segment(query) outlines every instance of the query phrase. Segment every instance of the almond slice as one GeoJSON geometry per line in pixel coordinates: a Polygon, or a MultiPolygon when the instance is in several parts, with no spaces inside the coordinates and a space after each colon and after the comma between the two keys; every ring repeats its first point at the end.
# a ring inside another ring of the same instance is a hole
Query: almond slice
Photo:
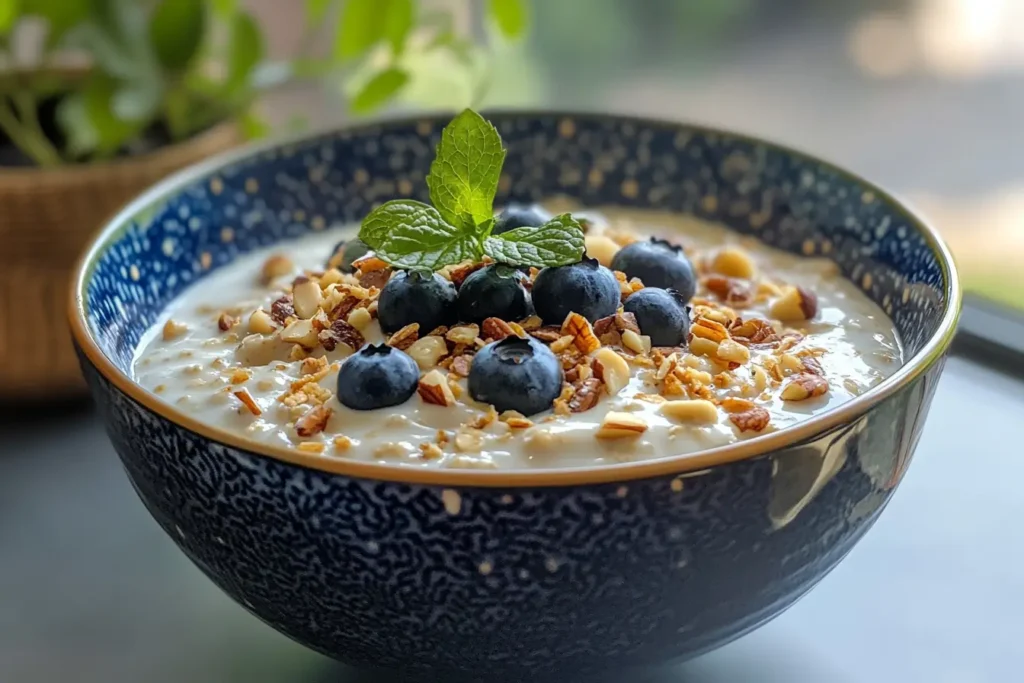
{"type": "Polygon", "coordinates": [[[259,416],[263,413],[261,409],[247,389],[242,389],[232,392],[242,403],[254,416],[259,416]]]}
{"type": "Polygon", "coordinates": [[[296,315],[301,318],[306,319],[312,318],[320,308],[323,298],[323,293],[318,283],[307,279],[293,286],[293,305],[296,315]]]}
{"type": "Polygon", "coordinates": [[[318,345],[317,332],[314,328],[311,320],[305,319],[297,319],[280,332],[282,341],[298,344],[307,349],[313,349],[318,345]]]}
{"type": "Polygon", "coordinates": [[[718,422],[718,410],[713,402],[701,399],[675,400],[666,401],[660,405],[660,412],[668,417],[678,421],[712,424],[718,422]]]}
{"type": "Polygon", "coordinates": [[[448,407],[455,405],[455,398],[448,383],[446,375],[439,370],[435,369],[424,375],[419,381],[417,389],[420,396],[426,403],[448,407]]]}
{"type": "Polygon", "coordinates": [[[614,439],[635,437],[645,432],[648,428],[647,423],[639,417],[630,413],[612,411],[607,413],[599,428],[595,433],[595,437],[601,439],[614,439]]]}
{"type": "Polygon", "coordinates": [[[628,383],[630,379],[630,369],[626,360],[612,349],[607,347],[602,347],[593,354],[593,368],[594,376],[603,382],[608,394],[613,396],[619,393],[628,383]]]}

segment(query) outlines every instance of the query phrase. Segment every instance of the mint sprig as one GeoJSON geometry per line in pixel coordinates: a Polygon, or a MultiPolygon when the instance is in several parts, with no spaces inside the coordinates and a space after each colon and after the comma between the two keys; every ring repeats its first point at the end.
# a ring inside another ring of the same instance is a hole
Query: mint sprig
{"type": "Polygon", "coordinates": [[[506,153],[496,128],[474,111],[466,109],[446,126],[426,180],[433,206],[412,200],[401,199],[390,201],[373,210],[362,222],[359,238],[374,250],[379,258],[398,268],[437,270],[447,265],[480,260],[485,254],[498,261],[512,265],[541,267],[565,265],[579,261],[584,251],[584,236],[580,224],[568,214],[558,216],[542,226],[520,228],[498,235],[491,235],[494,224],[493,203],[506,153]]]}

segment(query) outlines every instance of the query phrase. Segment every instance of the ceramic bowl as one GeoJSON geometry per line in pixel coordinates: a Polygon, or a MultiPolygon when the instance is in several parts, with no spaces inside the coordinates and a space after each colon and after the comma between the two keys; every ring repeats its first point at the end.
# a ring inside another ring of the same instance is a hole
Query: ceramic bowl
{"type": "Polygon", "coordinates": [[[132,486],[158,523],[202,571],[251,613],[308,647],[355,665],[504,678],[619,671],[678,660],[724,644],[781,613],[831,570],[876,520],[909,465],[954,331],[961,295],[950,255],[933,230],[882,189],[815,158],[759,140],[706,128],[634,118],[558,113],[489,113],[509,150],[498,198],[530,201],[561,193],[588,205],[621,205],[695,214],[784,250],[827,256],[892,317],[909,359],[896,374],[854,401],[788,429],[699,454],[595,468],[519,472],[424,470],[308,454],[254,443],[196,422],[132,381],[131,364],[140,340],[175,296],[248,252],[341,222],[359,221],[375,204],[401,195],[427,200],[425,177],[447,115],[377,123],[219,157],[163,182],[123,210],[96,238],[75,276],[70,316],[85,375],[132,486]]]}

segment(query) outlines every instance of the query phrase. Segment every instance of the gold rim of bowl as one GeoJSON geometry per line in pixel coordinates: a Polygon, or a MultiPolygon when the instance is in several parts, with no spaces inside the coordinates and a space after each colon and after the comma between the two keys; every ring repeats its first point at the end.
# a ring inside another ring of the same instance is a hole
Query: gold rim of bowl
{"type": "Polygon", "coordinates": [[[227,152],[180,171],[148,190],[115,214],[93,238],[75,268],[70,287],[69,316],[74,340],[95,369],[120,391],[155,414],[211,441],[293,465],[354,478],[447,487],[547,487],[613,483],[683,474],[761,456],[810,440],[840,425],[851,423],[917,379],[947,352],[955,333],[962,302],[961,286],[952,255],[936,230],[890,193],[848,171],[812,155],[754,137],[705,126],[640,117],[553,111],[500,110],[485,112],[495,116],[549,117],[633,122],[642,126],[666,126],[705,135],[724,136],[775,149],[823,166],[870,191],[896,211],[923,236],[937,258],[944,277],[946,305],[938,328],[922,349],[904,363],[898,371],[862,395],[821,414],[782,430],[694,453],[633,462],[573,468],[548,468],[532,470],[485,470],[429,468],[359,461],[326,454],[313,454],[281,446],[258,443],[188,416],[135,382],[106,357],[89,332],[84,304],[85,290],[96,260],[137,214],[233,162],[259,155],[271,149],[336,137],[340,133],[355,133],[389,124],[441,123],[451,113],[426,113],[412,117],[384,117],[368,123],[317,134],[306,134],[227,152]]]}

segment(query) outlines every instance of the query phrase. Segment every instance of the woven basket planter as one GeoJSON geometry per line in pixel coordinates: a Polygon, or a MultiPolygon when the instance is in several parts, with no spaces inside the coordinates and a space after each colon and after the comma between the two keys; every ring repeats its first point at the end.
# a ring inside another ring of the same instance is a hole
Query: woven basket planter
{"type": "Polygon", "coordinates": [[[30,168],[0,168],[0,402],[30,400],[56,396],[67,398],[83,393],[84,387],[66,327],[66,302],[69,272],[89,237],[116,211],[136,195],[170,173],[237,144],[241,138],[235,126],[224,123],[186,141],[147,154],[101,163],[50,169],[30,168]]]}

